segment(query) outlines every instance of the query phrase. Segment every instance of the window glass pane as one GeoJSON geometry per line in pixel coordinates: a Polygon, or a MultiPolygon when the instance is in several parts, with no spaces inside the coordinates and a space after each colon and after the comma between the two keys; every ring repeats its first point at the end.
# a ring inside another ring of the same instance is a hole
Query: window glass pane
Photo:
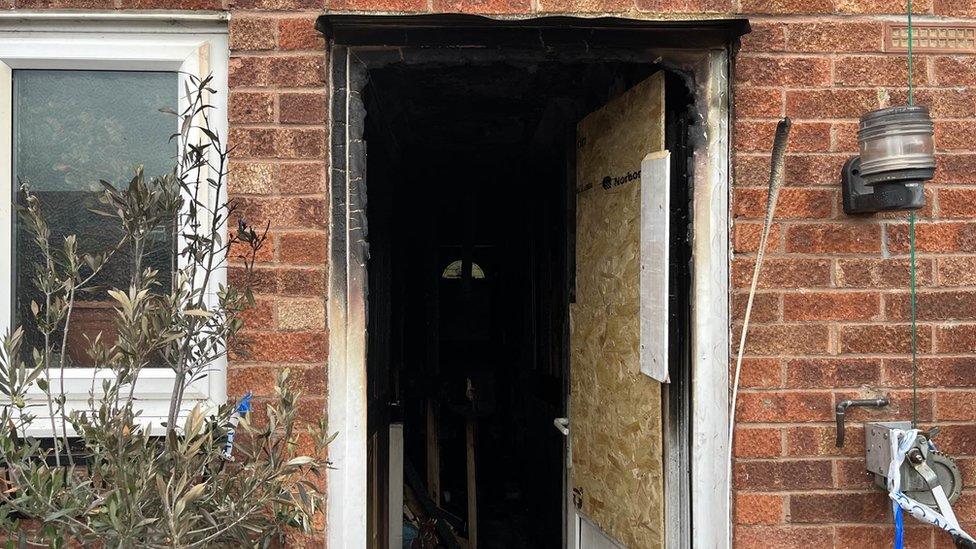
{"type": "MultiPolygon", "coordinates": [[[[120,189],[125,188],[137,165],[143,166],[147,179],[173,170],[176,145],[168,139],[177,130],[175,117],[159,112],[160,108],[177,108],[178,76],[176,72],[145,72],[38,70],[14,70],[13,75],[13,170],[14,182],[26,181],[37,196],[52,234],[51,246],[62,247],[64,235],[77,234],[80,253],[111,250],[123,235],[116,221],[92,213],[102,192],[99,179],[107,180],[120,189]]],[[[85,334],[110,336],[112,313],[104,293],[107,287],[127,288],[136,261],[127,246],[114,256],[96,279],[97,291],[79,296],[69,340],[69,356],[74,365],[87,365],[85,334]]],[[[16,246],[14,268],[15,322],[27,328],[29,344],[40,345],[30,310],[31,300],[43,303],[43,294],[37,289],[32,265],[43,259],[22,218],[13,221],[16,246]]],[[[148,244],[142,266],[158,269],[163,291],[168,291],[173,276],[175,239],[171,228],[158,231],[148,244]]],[[[16,201],[24,202],[15,183],[16,201]]]]}

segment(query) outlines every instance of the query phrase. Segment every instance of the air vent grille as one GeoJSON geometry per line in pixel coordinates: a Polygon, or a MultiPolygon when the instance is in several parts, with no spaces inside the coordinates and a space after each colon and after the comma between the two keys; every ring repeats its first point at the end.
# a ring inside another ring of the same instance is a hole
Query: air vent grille
{"type": "MultiPolygon", "coordinates": [[[[914,24],[913,29],[913,51],[937,53],[976,53],[976,25],[944,24],[914,24]]],[[[901,52],[908,50],[908,26],[900,23],[889,23],[886,27],[886,51],[901,52]]]]}

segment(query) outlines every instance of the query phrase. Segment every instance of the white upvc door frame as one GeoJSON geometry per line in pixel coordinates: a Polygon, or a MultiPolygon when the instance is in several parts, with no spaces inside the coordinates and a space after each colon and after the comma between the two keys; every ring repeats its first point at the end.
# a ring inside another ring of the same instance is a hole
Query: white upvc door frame
{"type": "MultiPolygon", "coordinates": [[[[651,58],[692,75],[695,107],[702,120],[693,138],[693,253],[692,308],[691,482],[692,502],[692,546],[711,549],[731,548],[729,477],[727,463],[720,457],[728,455],[729,356],[730,174],[730,47],[662,51],[651,58]]],[[[365,111],[358,89],[347,89],[366,79],[354,72],[355,47],[329,44],[331,112],[330,148],[333,152],[330,183],[332,192],[328,316],[330,340],[328,413],[330,428],[339,434],[328,450],[335,467],[328,472],[327,539],[329,549],[359,549],[367,546],[366,393],[366,308],[365,175],[364,171],[365,145],[358,121],[365,111]],[[334,80],[337,74],[345,75],[340,83],[334,80]]],[[[579,542],[579,520],[569,519],[566,525],[577,533],[564,536],[570,544],[579,542]]]]}
{"type": "MultiPolygon", "coordinates": [[[[181,14],[114,12],[5,12],[0,19],[0,182],[0,334],[8,333],[13,319],[12,284],[14,189],[12,169],[12,75],[16,69],[103,70],[124,71],[174,71],[180,73],[178,88],[173,90],[181,110],[188,102],[182,87],[189,81],[188,75],[213,75],[212,87],[219,92],[209,96],[211,125],[226,142],[227,132],[227,80],[229,56],[226,16],[185,16],[181,14]]],[[[139,422],[158,426],[167,416],[176,373],[168,368],[145,368],[140,375],[135,392],[142,411],[139,422]]],[[[211,408],[226,401],[226,358],[220,358],[204,379],[194,382],[187,389],[184,406],[188,410],[198,403],[211,408]]],[[[63,376],[68,409],[88,409],[88,397],[94,380],[111,374],[91,368],[70,368],[63,376]]],[[[35,436],[52,436],[49,422],[41,411],[26,434],[35,436]]],[[[209,303],[216,304],[217,287],[226,283],[226,268],[220,267],[207,290],[209,303]]],[[[225,188],[220,196],[203,197],[211,205],[227,200],[225,188]]],[[[31,399],[44,400],[44,394],[36,387],[30,392],[31,399]]],[[[51,371],[53,381],[61,379],[58,372],[51,371]]]]}

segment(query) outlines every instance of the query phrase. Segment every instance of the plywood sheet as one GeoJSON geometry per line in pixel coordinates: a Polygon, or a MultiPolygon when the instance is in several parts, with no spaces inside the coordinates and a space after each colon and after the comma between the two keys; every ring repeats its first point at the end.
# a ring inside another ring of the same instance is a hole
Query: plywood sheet
{"type": "Polygon", "coordinates": [[[580,511],[614,539],[627,547],[647,549],[663,547],[663,487],[661,383],[640,373],[640,329],[641,161],[650,153],[664,149],[664,80],[659,72],[579,122],[577,130],[577,300],[572,309],[572,353],[570,409],[573,463],[573,488],[582,503],[580,511]]]}

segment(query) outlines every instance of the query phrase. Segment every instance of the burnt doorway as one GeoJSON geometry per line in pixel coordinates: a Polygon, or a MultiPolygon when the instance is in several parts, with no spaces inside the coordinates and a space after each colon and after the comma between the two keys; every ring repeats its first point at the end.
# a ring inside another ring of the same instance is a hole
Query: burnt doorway
{"type": "Polygon", "coordinates": [[[567,415],[567,303],[572,300],[575,123],[658,69],[667,74],[666,145],[671,152],[672,194],[674,234],[688,254],[671,254],[685,270],[671,277],[685,284],[668,298],[686,297],[685,317],[668,320],[684,334],[671,354],[671,385],[662,394],[667,536],[668,546],[727,546],[727,523],[689,533],[692,517],[711,523],[727,512],[726,469],[713,456],[724,454],[726,376],[720,374],[727,365],[727,176],[728,164],[727,105],[728,43],[749,27],[742,21],[654,22],[560,18],[514,21],[452,16],[402,17],[323,16],[318,25],[331,39],[331,184],[329,422],[340,435],[329,451],[335,465],[329,475],[329,541],[339,547],[399,547],[405,531],[391,526],[402,516],[405,483],[416,487],[408,497],[427,501],[459,538],[471,538],[475,516],[481,546],[575,547],[573,539],[595,540],[584,533],[565,480],[567,443],[551,421],[567,415]],[[514,409],[512,393],[549,407],[543,419],[514,409]],[[497,463],[507,465],[506,478],[531,477],[523,486],[499,487],[490,469],[497,463]],[[549,383],[532,385],[517,376],[525,366],[541,371],[553,363],[549,383]],[[544,506],[497,504],[486,493],[527,502],[545,500],[544,506]],[[518,428],[486,440],[495,421],[518,428]],[[533,467],[551,445],[557,461],[533,467]],[[464,375],[443,373],[447,361],[464,375]],[[513,466],[501,452],[518,455],[513,466]]]}
{"type": "MultiPolygon", "coordinates": [[[[528,549],[560,546],[563,541],[565,437],[552,422],[566,414],[569,379],[569,306],[574,298],[577,122],[661,69],[652,62],[484,59],[424,61],[421,54],[417,63],[395,62],[369,69],[361,97],[365,107],[368,243],[367,351],[370,451],[380,473],[385,459],[403,459],[407,538],[426,534],[424,503],[437,507],[435,513],[462,540],[484,548],[528,549]],[[402,424],[403,442],[387,457],[389,424],[402,424]]],[[[678,178],[674,190],[676,243],[675,311],[687,310],[688,187],[678,178]]],[[[373,473],[371,522],[376,547],[390,545],[382,512],[396,513],[387,503],[391,479],[373,473]]],[[[678,75],[666,78],[674,99],[670,110],[675,129],[689,121],[689,94],[678,75]]],[[[669,135],[677,159],[683,156],[682,129],[669,135]]],[[[676,354],[675,365],[687,364],[686,347],[676,354]]]]}

